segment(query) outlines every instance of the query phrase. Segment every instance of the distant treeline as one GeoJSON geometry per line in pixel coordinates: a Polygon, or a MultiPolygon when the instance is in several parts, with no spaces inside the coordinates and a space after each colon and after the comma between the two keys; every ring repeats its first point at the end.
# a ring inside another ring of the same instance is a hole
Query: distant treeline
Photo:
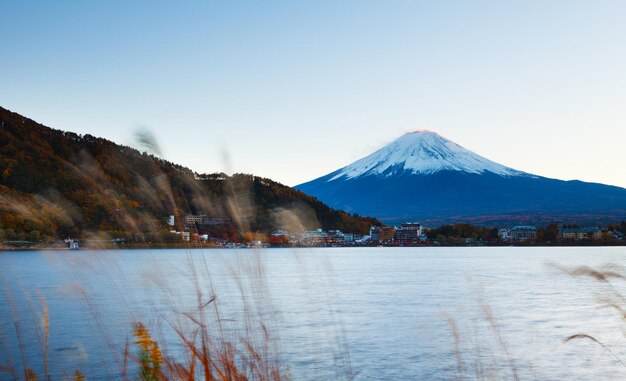
{"type": "MultiPolygon", "coordinates": [[[[475,241],[491,242],[494,243],[500,241],[498,234],[498,228],[494,227],[490,228],[477,226],[465,223],[443,225],[437,228],[429,229],[426,233],[429,240],[445,245],[466,245],[468,240],[475,241]]],[[[529,242],[542,244],[556,243],[561,241],[559,237],[559,225],[555,223],[546,226],[537,228],[536,238],[529,242]]],[[[613,223],[602,228],[608,232],[618,232],[626,237],[626,220],[619,223],[613,223]]],[[[562,226],[565,228],[576,228],[581,227],[577,224],[571,224],[562,226]]],[[[615,240],[609,234],[600,240],[610,241],[615,240]]]]}
{"type": "Polygon", "coordinates": [[[488,242],[497,241],[498,239],[498,229],[481,227],[465,223],[458,223],[456,224],[443,225],[437,228],[431,229],[426,232],[427,236],[430,241],[435,241],[441,244],[448,245],[466,245],[466,239],[480,240],[488,242]]]}

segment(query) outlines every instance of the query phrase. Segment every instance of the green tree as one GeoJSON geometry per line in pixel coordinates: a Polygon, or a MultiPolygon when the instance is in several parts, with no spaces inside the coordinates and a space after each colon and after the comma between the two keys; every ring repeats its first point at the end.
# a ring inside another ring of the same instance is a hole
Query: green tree
{"type": "Polygon", "coordinates": [[[5,240],[12,240],[16,239],[16,235],[15,231],[11,228],[9,228],[4,230],[4,234],[5,240]]]}
{"type": "Polygon", "coordinates": [[[438,243],[443,245],[447,243],[447,237],[442,234],[438,234],[435,239],[438,243]]]}
{"type": "Polygon", "coordinates": [[[39,242],[41,239],[41,234],[39,231],[35,230],[34,230],[30,232],[28,236],[29,240],[33,242],[39,242]]]}
{"type": "Polygon", "coordinates": [[[544,240],[547,242],[556,242],[558,239],[558,225],[556,224],[550,224],[546,226],[544,233],[544,240]]]}

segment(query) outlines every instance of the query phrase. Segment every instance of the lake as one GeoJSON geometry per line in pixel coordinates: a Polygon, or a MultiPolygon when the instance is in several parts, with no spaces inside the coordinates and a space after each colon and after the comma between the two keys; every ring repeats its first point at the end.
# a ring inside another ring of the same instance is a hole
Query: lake
{"type": "MultiPolygon", "coordinates": [[[[79,369],[91,380],[118,379],[126,341],[132,342],[133,322],[142,321],[174,358],[184,353],[172,327],[191,323],[187,317],[199,303],[218,308],[219,319],[214,313],[206,325],[239,343],[243,337],[268,346],[269,350],[286,367],[295,380],[343,379],[386,380],[512,379],[515,373],[521,379],[558,380],[616,380],[626,378],[626,345],[623,333],[626,326],[612,308],[602,308],[601,298],[613,292],[608,284],[586,277],[571,277],[556,266],[626,266],[626,247],[525,248],[516,247],[476,248],[335,248],[239,250],[218,249],[202,250],[31,251],[0,253],[0,364],[21,366],[24,361],[39,374],[43,374],[41,323],[45,304],[48,308],[50,373],[56,381],[79,369]],[[585,338],[565,342],[566,337],[581,333],[592,335],[606,347],[585,338]],[[265,326],[270,338],[266,339],[260,324],[265,326]]],[[[626,293],[625,282],[615,281],[613,291],[626,293]]],[[[11,379],[10,373],[0,373],[0,379],[11,379]]]]}

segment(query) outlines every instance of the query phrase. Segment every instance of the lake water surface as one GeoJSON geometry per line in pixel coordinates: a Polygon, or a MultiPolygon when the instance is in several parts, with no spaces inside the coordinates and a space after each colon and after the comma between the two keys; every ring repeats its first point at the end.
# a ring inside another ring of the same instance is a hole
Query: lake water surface
{"type": "MultiPolygon", "coordinates": [[[[216,294],[223,330],[233,337],[257,337],[261,322],[269,328],[272,346],[295,380],[345,379],[351,374],[358,380],[435,380],[484,378],[511,379],[514,372],[522,379],[555,380],[614,380],[626,378],[626,368],[607,350],[591,340],[563,341],[569,336],[580,333],[592,334],[618,358],[626,362],[625,323],[610,309],[601,307],[599,298],[610,294],[606,285],[593,279],[568,276],[553,265],[576,266],[626,265],[626,248],[476,248],[347,248],[236,250],[150,250],[19,252],[0,252],[0,364],[22,365],[23,361],[41,373],[40,330],[43,304],[48,305],[50,330],[48,346],[53,379],[62,379],[78,368],[92,381],[119,378],[119,360],[127,339],[132,341],[132,322],[143,321],[174,356],[181,348],[168,324],[185,320],[183,313],[193,310],[198,301],[196,289],[203,290],[202,302],[216,294]]],[[[623,283],[615,282],[616,290],[626,292],[623,283]]],[[[8,373],[0,373],[0,379],[12,379],[8,373]]]]}

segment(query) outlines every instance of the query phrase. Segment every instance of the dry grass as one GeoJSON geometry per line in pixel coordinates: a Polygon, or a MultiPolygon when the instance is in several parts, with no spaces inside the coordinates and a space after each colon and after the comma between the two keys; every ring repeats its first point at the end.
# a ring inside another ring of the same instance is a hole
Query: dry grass
{"type": "MultiPolygon", "coordinates": [[[[182,310],[176,307],[177,296],[173,294],[183,292],[180,285],[168,285],[165,277],[158,277],[159,269],[154,269],[155,285],[149,292],[160,292],[168,298],[174,314],[165,315],[154,310],[155,322],[136,322],[132,328],[133,340],[126,339],[125,345],[120,345],[120,337],[111,337],[97,303],[79,281],[83,269],[70,268],[73,285],[65,290],[81,301],[90,318],[88,322],[76,322],[91,326],[92,340],[102,344],[97,346],[95,357],[111,359],[102,377],[110,378],[156,380],[251,380],[268,381],[289,380],[290,376],[280,357],[279,341],[271,329],[273,316],[271,302],[260,263],[242,264],[255,274],[251,278],[234,273],[243,306],[243,321],[237,331],[225,326],[228,317],[223,316],[218,297],[214,291],[208,266],[205,259],[198,260],[188,251],[189,279],[195,292],[195,306],[190,310],[182,310]]],[[[0,379],[23,380],[50,379],[50,327],[54,322],[44,298],[40,297],[36,306],[17,288],[12,296],[4,275],[0,271],[0,291],[6,294],[13,325],[10,332],[16,343],[11,347],[0,338],[0,345],[8,357],[0,366],[0,379]],[[35,349],[25,343],[25,337],[35,332],[40,347],[37,356],[32,353],[35,349]],[[20,315],[25,304],[29,309],[26,320],[41,317],[27,326],[20,315]],[[28,364],[28,360],[36,357],[38,365],[28,364]]],[[[179,216],[192,212],[191,203],[210,213],[221,215],[225,211],[213,209],[219,204],[197,181],[190,181],[189,187],[191,194],[178,206],[167,176],[164,172],[154,178],[145,178],[138,174],[136,179],[145,198],[142,202],[179,216]]],[[[43,223],[60,220],[80,226],[84,218],[75,206],[66,204],[62,196],[55,193],[58,197],[37,200],[42,204],[30,205],[4,202],[0,203],[25,219],[43,223]],[[43,205],[53,212],[44,215],[37,207],[43,205]]],[[[244,181],[240,183],[233,179],[227,180],[224,197],[229,214],[242,234],[249,231],[249,221],[253,221],[258,207],[254,204],[252,185],[244,181]]],[[[82,176],[89,174],[101,181],[93,190],[113,205],[123,205],[123,199],[115,190],[115,185],[108,182],[96,160],[83,152],[71,170],[82,176]]],[[[100,272],[99,266],[118,273],[109,280],[111,291],[120,294],[119,302],[123,310],[130,311],[124,298],[126,284],[114,284],[114,279],[124,279],[121,270],[116,270],[118,264],[108,263],[86,251],[81,253],[82,266],[100,272]]],[[[119,213],[125,216],[119,222],[121,230],[138,233],[159,232],[162,226],[143,214],[131,219],[132,213],[119,213]]],[[[149,131],[137,131],[138,144],[152,154],[159,155],[158,144],[149,131]]],[[[319,225],[314,221],[302,221],[298,213],[281,210],[281,218],[289,222],[284,228],[298,228],[305,224],[319,225]]],[[[66,380],[81,380],[85,378],[82,372],[73,370],[65,375],[66,380]]],[[[93,231],[94,241],[103,242],[111,239],[93,231]]],[[[94,369],[84,369],[86,374],[92,374],[94,369]]]]}
{"type": "MultiPolygon", "coordinates": [[[[460,328],[458,322],[450,315],[444,316],[450,328],[452,338],[453,350],[456,366],[452,378],[459,380],[521,380],[520,367],[512,357],[509,350],[509,346],[499,328],[494,313],[488,304],[483,301],[479,304],[484,327],[477,329],[460,328]],[[479,338],[474,343],[471,338],[479,338]],[[466,336],[461,332],[470,332],[466,336]]],[[[557,269],[561,272],[576,278],[587,278],[597,283],[596,299],[600,302],[600,307],[610,309],[622,323],[626,323],[626,297],[624,291],[626,284],[626,270],[620,266],[609,264],[596,268],[588,266],[566,267],[550,263],[549,266],[557,269]]],[[[564,344],[581,340],[590,342],[602,348],[616,363],[626,368],[626,362],[617,354],[615,349],[600,340],[597,336],[587,332],[579,332],[568,336],[563,339],[564,344]]],[[[626,335],[625,326],[622,334],[626,335]]]]}
{"type": "Polygon", "coordinates": [[[517,381],[521,379],[517,364],[513,359],[509,350],[509,345],[501,332],[491,307],[485,302],[481,302],[479,306],[483,325],[472,329],[465,327],[461,330],[456,319],[449,315],[444,316],[450,328],[453,341],[453,349],[456,366],[452,379],[460,380],[512,380],[517,381]],[[463,332],[470,332],[465,336],[460,333],[463,332]]]}
{"type": "MultiPolygon", "coordinates": [[[[271,329],[271,314],[262,311],[270,308],[271,302],[267,294],[266,276],[260,263],[247,262],[244,270],[255,272],[255,276],[245,276],[237,273],[233,274],[240,292],[244,310],[242,328],[236,333],[223,325],[228,320],[220,306],[220,300],[213,288],[204,255],[199,256],[189,253],[189,279],[194,288],[195,298],[193,308],[181,312],[172,301],[173,315],[160,315],[148,325],[138,321],[128,328],[133,338],[121,346],[110,337],[105,339],[106,347],[117,354],[115,375],[124,380],[198,380],[241,381],[246,380],[279,381],[292,379],[287,367],[281,360],[278,342],[271,329]]],[[[463,335],[469,331],[450,316],[446,316],[452,335],[456,367],[450,379],[465,380],[516,380],[525,379],[519,374],[527,374],[510,353],[508,344],[501,331],[494,312],[484,301],[478,304],[483,325],[471,335],[463,335]]],[[[43,366],[28,367],[22,339],[25,327],[19,325],[19,319],[15,319],[15,332],[21,345],[19,357],[23,360],[0,365],[0,379],[27,380],[49,380],[50,316],[46,300],[40,295],[37,306],[29,306],[33,316],[38,316],[36,333],[41,349],[43,366]],[[20,364],[19,370],[14,364],[20,364]]],[[[626,282],[623,272],[618,266],[606,266],[601,268],[581,267],[559,269],[572,276],[589,278],[604,286],[599,296],[603,306],[612,309],[626,323],[626,301],[617,282],[626,282]]],[[[582,332],[571,335],[563,341],[586,340],[597,344],[625,368],[625,364],[614,351],[591,334],[582,332]]],[[[93,336],[106,335],[106,329],[97,323],[99,312],[86,291],[82,290],[82,294],[98,328],[93,336]]],[[[175,300],[172,289],[160,274],[154,274],[154,281],[175,300]]],[[[63,378],[69,380],[84,380],[85,376],[78,370],[63,378]]]]}
{"type": "Polygon", "coordinates": [[[271,339],[267,326],[260,324],[263,339],[259,345],[254,339],[255,335],[251,333],[253,327],[247,327],[248,336],[236,338],[227,336],[221,324],[219,307],[216,306],[216,295],[211,295],[205,300],[198,289],[196,311],[183,313],[183,321],[177,319],[173,321],[165,320],[164,323],[175,332],[177,338],[181,344],[184,352],[182,356],[169,355],[151,336],[147,328],[140,321],[135,324],[134,335],[136,339],[134,343],[139,352],[135,354],[127,353],[128,357],[139,365],[140,378],[145,381],[164,380],[203,380],[240,381],[247,380],[270,381],[290,380],[285,368],[280,361],[274,358],[270,348],[271,339]],[[209,325],[211,321],[216,321],[216,335],[209,325]],[[217,320],[212,318],[218,316],[217,320]]]}
{"type": "MultiPolygon", "coordinates": [[[[132,338],[120,346],[120,338],[111,336],[97,302],[78,282],[78,276],[72,287],[72,295],[81,301],[90,318],[88,322],[76,322],[91,325],[93,341],[100,343],[94,358],[111,358],[103,374],[93,369],[79,369],[89,374],[97,374],[101,377],[129,380],[234,380],[283,381],[291,378],[285,364],[281,361],[277,338],[271,332],[272,314],[261,310],[271,310],[267,289],[263,282],[264,273],[260,263],[245,263],[249,271],[256,272],[254,276],[235,275],[243,303],[243,322],[241,317],[224,316],[218,297],[213,288],[210,274],[202,253],[188,251],[187,255],[190,274],[187,278],[195,294],[195,306],[190,309],[180,309],[177,305],[178,294],[190,291],[187,285],[169,285],[167,279],[169,274],[160,274],[158,267],[147,271],[153,278],[154,285],[145,285],[151,294],[159,289],[166,298],[164,306],[169,303],[171,312],[153,310],[154,317],[149,326],[137,320],[132,327],[132,338]]],[[[27,297],[15,304],[8,287],[4,287],[13,317],[13,333],[18,347],[3,348],[8,356],[17,354],[19,358],[0,364],[0,380],[51,380],[49,365],[50,332],[51,318],[46,301],[41,295],[36,303],[31,303],[27,297]],[[29,309],[27,313],[32,320],[33,327],[26,326],[16,305],[24,306],[24,299],[29,309]],[[34,347],[26,345],[26,337],[36,338],[40,347],[36,354],[32,353],[34,347]],[[36,363],[29,364],[29,359],[36,358],[36,363]]],[[[82,380],[86,377],[79,371],[72,370],[60,379],[69,380],[82,380]]],[[[111,284],[112,292],[119,291],[126,285],[111,284]]],[[[120,279],[124,279],[121,270],[110,264],[111,271],[120,271],[120,279]]],[[[102,263],[97,262],[90,265],[98,268],[102,263]]],[[[127,300],[120,299],[120,303],[129,304],[127,300]]],[[[58,379],[59,369],[57,365],[55,372],[58,379]]],[[[230,304],[238,301],[226,300],[230,304]]],[[[6,281],[1,274],[0,280],[6,281]]]]}
{"type": "MultiPolygon", "coordinates": [[[[609,308],[615,312],[622,323],[626,323],[626,299],[620,288],[618,282],[623,287],[626,283],[626,278],[624,268],[611,264],[596,268],[586,266],[582,266],[571,268],[554,265],[556,268],[573,277],[589,278],[597,282],[603,287],[597,296],[602,308],[609,308]]],[[[601,347],[622,366],[626,369],[626,364],[612,349],[597,338],[589,333],[582,332],[571,335],[564,339],[565,343],[578,340],[586,340],[595,343],[601,347]]]]}
{"type": "MultiPolygon", "coordinates": [[[[277,340],[270,332],[271,314],[264,310],[272,308],[262,265],[258,263],[245,263],[247,270],[256,273],[245,276],[238,273],[232,274],[239,290],[243,311],[243,320],[236,331],[224,326],[224,322],[237,320],[224,317],[219,298],[214,289],[205,256],[201,256],[199,261],[190,252],[188,256],[191,282],[195,290],[195,308],[180,312],[171,317],[161,316],[155,329],[161,334],[162,342],[166,341],[162,331],[170,330],[178,342],[176,354],[168,352],[168,348],[172,348],[171,339],[167,347],[159,345],[142,323],[136,322],[134,333],[136,339],[134,343],[139,353],[129,354],[130,359],[139,364],[141,380],[201,380],[242,381],[246,380],[269,381],[281,381],[290,379],[288,372],[280,357],[277,340]]],[[[173,289],[164,280],[167,276],[157,276],[155,278],[167,295],[173,289]]],[[[175,295],[168,295],[174,301],[175,295]]]]}

